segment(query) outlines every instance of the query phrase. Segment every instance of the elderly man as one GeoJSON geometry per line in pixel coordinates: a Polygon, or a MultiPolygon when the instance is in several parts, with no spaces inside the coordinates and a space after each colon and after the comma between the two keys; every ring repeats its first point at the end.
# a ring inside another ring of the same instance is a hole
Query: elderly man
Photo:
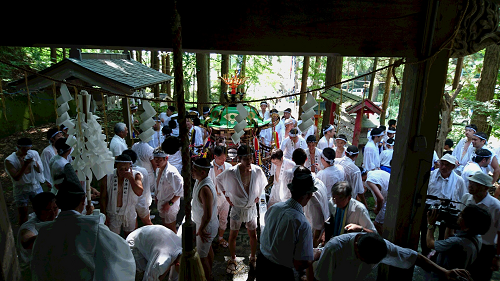
{"type": "Polygon", "coordinates": [[[31,150],[32,142],[29,138],[20,138],[17,142],[17,150],[8,156],[6,158],[4,162],[5,169],[12,181],[13,187],[13,193],[14,201],[17,207],[18,213],[18,223],[21,225],[28,220],[28,204],[29,200],[39,193],[44,192],[40,184],[40,183],[45,181],[43,177],[43,164],[37,151],[31,150]]]}
{"type": "Polygon", "coordinates": [[[269,200],[268,204],[268,208],[278,202],[285,201],[283,197],[284,194],[283,189],[286,186],[283,184],[285,171],[292,168],[296,165],[294,161],[283,157],[283,152],[280,148],[276,148],[271,151],[271,164],[270,175],[273,176],[273,183],[269,200]]]}
{"type": "Polygon", "coordinates": [[[492,271],[498,271],[500,266],[500,241],[499,237],[500,231],[500,202],[491,196],[488,191],[492,186],[492,178],[483,172],[476,172],[473,176],[469,177],[469,193],[464,195],[460,201],[466,205],[458,205],[459,208],[471,204],[476,205],[488,211],[491,216],[491,224],[488,230],[482,237],[482,246],[476,261],[468,268],[474,280],[490,280],[492,275],[492,271]]]}
{"type": "Polygon", "coordinates": [[[305,163],[305,167],[310,169],[312,173],[316,173],[320,171],[320,170],[324,168],[321,163],[321,159],[322,151],[321,149],[317,148],[317,143],[315,135],[311,135],[307,137],[306,141],[308,149],[305,150],[305,151],[307,155],[307,159],[305,163]]]}
{"type": "Polygon", "coordinates": [[[362,175],[361,177],[361,172],[358,166],[356,166],[355,162],[359,154],[359,149],[355,146],[349,145],[346,150],[345,156],[339,159],[336,159],[336,161],[339,165],[343,167],[345,179],[349,184],[352,190],[352,195],[356,200],[356,198],[366,206],[366,201],[364,195],[365,190],[363,184],[362,175]]]}
{"type": "Polygon", "coordinates": [[[217,194],[214,183],[208,175],[211,168],[213,167],[207,158],[199,158],[193,162],[192,176],[195,181],[192,198],[192,218],[198,228],[196,239],[196,247],[201,259],[202,264],[207,280],[213,280],[212,269],[214,254],[211,246],[214,239],[218,232],[219,223],[217,217],[217,194]]]}
{"type": "Polygon", "coordinates": [[[313,244],[311,227],[303,212],[303,207],[307,205],[313,194],[317,190],[314,183],[314,179],[308,169],[304,167],[299,167],[295,170],[292,182],[288,186],[292,195],[292,197],[285,202],[281,202],[276,204],[267,211],[265,216],[266,226],[261,236],[260,254],[257,261],[258,265],[256,280],[295,280],[293,269],[300,272],[306,269],[313,260],[313,244]]]}
{"type": "Polygon", "coordinates": [[[352,198],[352,188],[349,183],[345,181],[341,181],[336,183],[332,188],[332,197],[329,202],[329,222],[325,230],[325,241],[329,241],[333,237],[350,232],[377,232],[377,231],[370,218],[368,211],[364,205],[358,201],[352,198]]]}
{"type": "Polygon", "coordinates": [[[333,148],[334,144],[334,136],[336,132],[335,127],[332,125],[330,124],[323,128],[323,137],[319,140],[318,145],[317,145],[319,149],[323,150],[323,149],[328,147],[333,148]]]}
{"type": "Polygon", "coordinates": [[[142,175],[140,172],[132,170],[132,161],[130,157],[122,154],[116,157],[115,161],[116,167],[112,174],[105,175],[100,181],[101,195],[100,202],[101,210],[106,216],[106,223],[111,231],[120,234],[122,227],[126,236],[135,229],[137,216],[136,207],[139,197],[143,194],[142,175]]]}
{"type": "Polygon", "coordinates": [[[114,127],[114,131],[115,135],[113,137],[110,142],[109,148],[112,153],[114,157],[121,155],[124,150],[128,149],[128,147],[126,143],[125,138],[128,134],[128,129],[125,123],[119,122],[120,123],[116,123],[114,127]]]}
{"type": "Polygon", "coordinates": [[[331,189],[335,183],[340,181],[344,181],[345,177],[345,173],[342,166],[335,164],[335,151],[331,148],[328,147],[323,150],[321,158],[321,163],[325,168],[315,175],[316,177],[324,183],[327,189],[327,199],[329,200],[331,197],[331,189]]]}
{"type": "MultiPolygon", "coordinates": [[[[457,174],[453,172],[457,161],[455,157],[449,154],[445,154],[439,161],[439,168],[431,172],[427,191],[427,195],[432,195],[444,199],[449,199],[453,201],[459,201],[467,191],[464,180],[457,174]]],[[[425,236],[427,232],[427,219],[426,215],[431,205],[440,204],[440,200],[427,199],[421,226],[421,238],[422,254],[427,255],[431,251],[427,248],[425,236]]],[[[440,228],[440,235],[444,233],[445,228],[440,228]]]]}
{"type": "MultiPolygon", "coordinates": [[[[481,132],[476,132],[472,137],[472,143],[476,151],[480,149],[486,149],[490,151],[492,155],[493,155],[489,164],[487,167],[483,167],[481,168],[483,172],[487,174],[490,172],[493,174],[492,180],[492,184],[494,184],[498,179],[500,175],[500,169],[499,162],[494,151],[490,148],[486,146],[488,138],[488,137],[485,133],[481,132]]],[[[471,158],[469,159],[472,159],[472,155],[471,158]]],[[[500,189],[499,192],[500,194],[500,189]]]]}
{"type": "Polygon", "coordinates": [[[231,164],[226,162],[227,156],[227,151],[226,147],[222,146],[216,146],[214,149],[214,159],[211,163],[212,167],[209,172],[209,176],[212,180],[215,185],[216,190],[217,194],[217,211],[219,222],[219,227],[218,232],[219,236],[218,240],[218,244],[226,249],[228,247],[228,243],[223,237],[225,231],[227,227],[227,221],[229,210],[229,203],[226,199],[221,189],[217,187],[216,181],[216,177],[224,171],[232,167],[231,164]]]}
{"type": "Polygon", "coordinates": [[[164,225],[176,233],[177,233],[176,224],[177,214],[180,208],[180,197],[183,196],[183,179],[177,169],[168,162],[169,155],[162,150],[156,149],[153,155],[157,166],[156,175],[157,175],[156,182],[156,196],[159,214],[162,219],[164,225]]]}
{"type": "Polygon", "coordinates": [[[57,150],[55,144],[58,139],[62,137],[62,132],[56,127],[48,130],[46,134],[47,139],[51,143],[46,147],[45,147],[40,156],[42,161],[43,167],[43,175],[45,179],[46,183],[49,188],[52,188],[53,183],[51,177],[50,172],[50,168],[49,163],[52,158],[57,155],[57,150]]]}
{"type": "MultiPolygon", "coordinates": [[[[123,238],[109,230],[101,221],[100,216],[91,215],[83,216],[84,202],[87,200],[72,166],[68,163],[65,167],[66,177],[60,188],[56,198],[57,205],[61,209],[61,213],[54,221],[43,223],[38,232],[38,236],[33,247],[31,267],[34,280],[135,280],[135,262],[129,247],[123,238]]],[[[87,209],[87,214],[92,214],[93,207],[89,205],[87,209]]]]}
{"type": "Polygon", "coordinates": [[[230,225],[229,248],[231,256],[228,262],[226,272],[233,274],[238,271],[238,265],[236,261],[236,239],[242,223],[245,223],[250,241],[251,254],[250,257],[250,266],[255,268],[257,244],[257,235],[256,231],[257,225],[257,209],[256,205],[268,181],[263,171],[259,166],[252,164],[253,160],[253,152],[247,145],[241,145],[236,152],[240,163],[222,172],[216,179],[217,187],[221,189],[232,208],[230,214],[230,225]]]}
{"type": "Polygon", "coordinates": [[[384,133],[383,129],[379,128],[374,128],[371,132],[370,138],[366,145],[364,149],[363,160],[363,168],[367,170],[367,171],[371,171],[380,169],[380,163],[379,150],[378,145],[381,140],[385,134],[384,133]]]}
{"type": "Polygon", "coordinates": [[[325,246],[318,261],[313,264],[314,272],[314,278],[319,281],[340,280],[364,280],[369,273],[380,263],[404,269],[408,269],[415,265],[417,265],[423,269],[429,271],[436,272],[441,279],[450,280],[457,280],[458,275],[466,279],[470,278],[467,271],[463,269],[459,269],[447,270],[439,266],[424,256],[413,250],[397,246],[375,233],[349,233],[332,238],[325,246]]]}
{"type": "Polygon", "coordinates": [[[36,224],[48,221],[53,221],[56,217],[58,213],[58,209],[56,202],[55,195],[50,192],[43,192],[38,194],[32,199],[32,203],[35,216],[33,216],[26,222],[22,224],[18,232],[16,246],[19,256],[20,267],[23,273],[31,275],[29,270],[32,257],[31,256],[31,251],[38,234],[38,229],[36,224]]]}
{"type": "Polygon", "coordinates": [[[467,163],[469,162],[474,151],[475,150],[472,144],[472,139],[473,135],[477,132],[477,126],[473,124],[465,126],[465,138],[461,139],[457,145],[452,153],[453,156],[457,159],[458,163],[456,170],[460,175],[461,173],[467,163]]]}

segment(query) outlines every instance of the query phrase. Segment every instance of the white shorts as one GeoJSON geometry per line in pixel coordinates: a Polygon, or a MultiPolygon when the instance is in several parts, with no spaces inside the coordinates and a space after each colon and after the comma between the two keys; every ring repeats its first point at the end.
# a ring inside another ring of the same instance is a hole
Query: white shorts
{"type": "MultiPolygon", "coordinates": [[[[239,230],[241,227],[242,221],[240,220],[236,220],[232,218],[230,220],[230,230],[239,230]]],[[[251,220],[247,222],[245,222],[245,227],[246,225],[247,230],[256,230],[257,226],[257,217],[256,217],[251,220]]]]}
{"type": "Polygon", "coordinates": [[[166,212],[164,212],[161,208],[165,202],[163,201],[158,201],[158,207],[159,215],[163,220],[164,218],[164,222],[168,224],[175,222],[177,218],[177,214],[179,211],[180,207],[179,200],[172,206],[170,206],[169,210],[166,212]]]}
{"type": "Polygon", "coordinates": [[[152,199],[149,193],[148,194],[144,194],[138,198],[138,201],[136,207],[137,214],[138,214],[140,218],[144,218],[150,214],[149,206],[150,207],[152,200],[152,199]]]}
{"type": "Polygon", "coordinates": [[[120,234],[121,228],[123,227],[124,232],[131,232],[135,230],[137,214],[138,213],[134,212],[127,217],[123,215],[116,215],[107,213],[107,217],[109,218],[109,226],[108,226],[111,231],[117,234],[120,234]]]}
{"type": "Polygon", "coordinates": [[[211,233],[210,234],[210,238],[209,236],[208,242],[203,242],[200,236],[196,236],[196,247],[199,254],[200,258],[204,258],[208,256],[212,242],[214,239],[217,234],[218,236],[218,231],[217,226],[219,225],[214,223],[210,228],[210,222],[208,227],[207,225],[207,232],[211,233]]]}

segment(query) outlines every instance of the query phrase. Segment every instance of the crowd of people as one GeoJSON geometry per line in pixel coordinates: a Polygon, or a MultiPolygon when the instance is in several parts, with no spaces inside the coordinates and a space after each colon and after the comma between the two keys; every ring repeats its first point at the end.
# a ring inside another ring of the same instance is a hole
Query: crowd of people
{"type": "MultiPolygon", "coordinates": [[[[196,247],[207,280],[213,280],[213,243],[230,250],[225,270],[229,274],[237,274],[244,265],[236,259],[239,229],[243,223],[248,234],[250,247],[249,267],[255,271],[257,280],[362,280],[380,263],[407,269],[417,264],[427,272],[429,278],[454,280],[458,278],[488,280],[500,264],[500,251],[498,235],[500,231],[500,202],[488,193],[500,176],[500,170],[494,149],[487,147],[487,136],[471,124],[465,128],[465,137],[453,151],[436,160],[429,178],[428,194],[421,226],[422,253],[398,246],[381,237],[384,222],[396,129],[395,119],[390,121],[388,129],[382,126],[370,131],[367,144],[361,149],[350,144],[346,135],[337,134],[335,126],[329,125],[319,131],[315,125],[302,133],[289,108],[281,118],[275,109],[269,111],[267,102],[262,102],[259,114],[265,120],[272,120],[273,126],[260,132],[260,141],[267,146],[279,141],[280,146],[271,150],[270,179],[255,161],[253,147],[242,144],[237,149],[237,165],[225,162],[228,153],[226,145],[217,144],[208,156],[192,158],[192,218],[196,225],[196,247]],[[456,218],[444,220],[437,206],[450,201],[456,202],[456,218]],[[370,191],[375,202],[374,208],[369,211],[365,191],[370,191]],[[230,228],[227,240],[223,237],[228,224],[230,228]],[[436,241],[434,233],[437,228],[441,237],[436,241]],[[370,219],[370,211],[375,212],[375,220],[370,219]]],[[[138,141],[129,147],[125,140],[129,130],[124,123],[116,123],[109,148],[115,158],[115,170],[99,181],[99,190],[92,188],[93,199],[98,198],[100,209],[96,211],[86,198],[85,183],[80,181],[72,166],[71,147],[67,145],[67,127],[50,129],[46,134],[50,143],[40,155],[33,149],[31,140],[24,138],[18,139],[16,151],[6,158],[5,166],[14,186],[14,201],[18,209],[20,230],[17,239],[20,263],[33,280],[135,280],[136,276],[143,276],[143,280],[177,280],[182,246],[179,230],[179,213],[184,190],[177,115],[174,107],[169,106],[167,111],[155,119],[153,139],[149,142],[138,141]],[[162,225],[153,225],[150,208],[154,199],[162,225]],[[31,200],[34,214],[28,216],[28,205],[31,200]],[[42,183],[49,191],[43,192],[42,183]]],[[[193,107],[186,123],[193,153],[207,141],[208,133],[200,124],[203,118],[193,107]]]]}

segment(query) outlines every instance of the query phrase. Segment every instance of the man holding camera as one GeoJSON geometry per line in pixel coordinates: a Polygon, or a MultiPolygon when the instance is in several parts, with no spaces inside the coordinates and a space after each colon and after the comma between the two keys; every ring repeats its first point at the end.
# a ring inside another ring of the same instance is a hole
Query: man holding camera
{"type": "MultiPolygon", "coordinates": [[[[439,168],[431,172],[428,185],[427,196],[431,195],[443,199],[449,199],[453,201],[460,201],[467,191],[464,181],[460,176],[453,172],[456,166],[457,158],[449,154],[445,154],[439,161],[439,168]]],[[[440,204],[440,200],[431,199],[427,199],[420,230],[421,230],[421,238],[422,254],[426,255],[431,251],[427,246],[426,240],[427,226],[427,219],[426,215],[431,205],[440,204]]],[[[440,226],[440,236],[444,237],[445,228],[440,226]]]]}
{"type": "Polygon", "coordinates": [[[491,224],[487,232],[482,237],[482,247],[475,262],[471,266],[469,270],[474,280],[490,280],[492,275],[492,271],[497,271],[500,267],[500,239],[498,239],[498,235],[500,232],[500,202],[488,193],[488,189],[492,187],[492,178],[483,172],[477,172],[469,178],[469,193],[463,196],[462,201],[465,205],[473,204],[487,210],[491,216],[491,224]]]}

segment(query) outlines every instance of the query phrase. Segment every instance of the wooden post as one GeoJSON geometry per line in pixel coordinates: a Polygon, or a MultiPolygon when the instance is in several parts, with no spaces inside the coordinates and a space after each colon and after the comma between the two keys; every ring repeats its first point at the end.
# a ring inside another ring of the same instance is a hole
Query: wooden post
{"type": "Polygon", "coordinates": [[[356,115],[354,133],[353,131],[353,136],[352,145],[357,146],[359,142],[359,139],[362,127],[362,119],[363,115],[362,111],[358,111],[356,115]]]}
{"type": "MultiPolygon", "coordinates": [[[[380,125],[385,125],[385,118],[389,100],[390,92],[390,87],[392,75],[392,66],[387,69],[383,99],[382,106],[382,110],[380,118],[380,125]]],[[[389,66],[390,65],[394,63],[394,58],[390,58],[389,62],[389,66]]]]}
{"type": "MultiPolygon", "coordinates": [[[[208,82],[209,78],[208,57],[208,53],[196,53],[196,69],[197,91],[197,102],[203,103],[209,101],[209,89],[208,82]]],[[[202,116],[203,110],[203,106],[207,106],[202,104],[198,104],[198,110],[202,116]]]]}
{"type": "Polygon", "coordinates": [[[460,81],[463,65],[464,61],[464,57],[458,57],[457,60],[455,72],[452,88],[452,90],[453,90],[457,89],[460,81]]]}
{"type": "MultiPolygon", "coordinates": [[[[343,57],[339,56],[327,56],[327,63],[325,77],[325,84],[328,86],[332,85],[341,81],[343,57]]],[[[325,100],[325,111],[323,117],[322,127],[325,127],[333,122],[332,115],[332,102],[328,100],[325,100]]],[[[338,105],[339,107],[342,105],[338,105]]]]}
{"type": "MultiPolygon", "coordinates": [[[[376,73],[373,73],[371,76],[369,88],[368,99],[374,101],[376,100],[373,100],[373,95],[374,85],[376,73]]],[[[373,67],[372,71],[375,71],[377,68],[378,61],[378,57],[375,57],[373,63],[373,67]]],[[[376,99],[376,94],[375,97],[376,99]]]]}
{"type": "Polygon", "coordinates": [[[2,257],[0,260],[0,281],[14,280],[16,281],[21,279],[21,275],[17,255],[13,232],[11,226],[9,219],[9,214],[7,209],[7,205],[4,199],[4,192],[0,183],[0,249],[0,253],[2,257]]]}
{"type": "Polygon", "coordinates": [[[126,125],[129,133],[125,139],[128,146],[131,147],[133,143],[132,136],[133,129],[132,128],[133,124],[131,124],[129,99],[123,97],[122,100],[122,109],[123,121],[126,125]]]}
{"type": "Polygon", "coordinates": [[[302,106],[305,104],[306,96],[305,92],[307,91],[307,86],[308,74],[310,63],[310,57],[308,56],[304,56],[302,71],[301,88],[300,92],[304,94],[300,95],[298,116],[300,119],[303,109],[302,111],[302,106]]]}
{"type": "MultiPolygon", "coordinates": [[[[393,162],[388,194],[387,206],[383,231],[383,237],[402,247],[406,247],[416,250],[418,246],[420,225],[425,205],[426,194],[439,118],[440,105],[446,80],[448,61],[448,52],[445,48],[433,59],[420,63],[415,63],[417,58],[408,59],[409,64],[405,65],[398,121],[398,135],[395,147],[393,162]]],[[[379,280],[412,280],[412,270],[404,270],[392,267],[382,266],[379,272],[379,280]]]]}

